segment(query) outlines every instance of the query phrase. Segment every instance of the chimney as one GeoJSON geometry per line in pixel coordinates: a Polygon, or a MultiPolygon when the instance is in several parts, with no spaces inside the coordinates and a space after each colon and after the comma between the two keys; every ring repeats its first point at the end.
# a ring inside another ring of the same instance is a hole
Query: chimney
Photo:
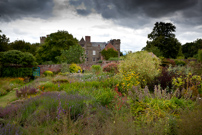
{"type": "Polygon", "coordinates": [[[85,36],[85,39],[87,43],[90,43],[90,36],[85,36]]]}

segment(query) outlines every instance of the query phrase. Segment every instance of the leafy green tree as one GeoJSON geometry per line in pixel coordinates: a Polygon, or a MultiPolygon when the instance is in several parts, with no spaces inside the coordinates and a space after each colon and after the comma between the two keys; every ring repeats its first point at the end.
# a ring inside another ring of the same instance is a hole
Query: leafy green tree
{"type": "Polygon", "coordinates": [[[28,42],[26,42],[23,40],[17,40],[9,44],[10,48],[10,50],[18,50],[24,52],[29,52],[33,54],[34,56],[36,53],[37,47],[41,44],[38,43],[32,44],[28,42]]]}
{"type": "Polygon", "coordinates": [[[184,54],[185,58],[194,57],[192,56],[197,55],[199,49],[202,49],[202,39],[197,39],[196,41],[184,44],[183,46],[182,44],[182,53],[184,54]]]}
{"type": "Polygon", "coordinates": [[[57,63],[59,62],[57,58],[56,57],[61,55],[63,50],[67,50],[71,47],[69,46],[78,45],[78,40],[75,38],[74,38],[72,34],[70,34],[66,31],[58,31],[58,32],[50,34],[46,39],[44,44],[41,45],[38,50],[37,53],[36,57],[39,62],[52,61],[55,63],[57,63]]]}
{"type": "Polygon", "coordinates": [[[77,63],[81,63],[85,62],[85,56],[84,52],[85,52],[83,48],[79,45],[75,45],[73,46],[69,46],[71,47],[67,50],[63,50],[61,55],[57,57],[56,57],[60,63],[66,63],[68,64],[75,63],[79,64],[77,63]]]}
{"type": "Polygon", "coordinates": [[[8,51],[3,53],[3,55],[1,59],[1,63],[4,65],[9,65],[14,64],[26,66],[33,66],[37,65],[35,57],[31,54],[32,53],[26,52],[24,53],[18,50],[10,50],[8,51]]]}
{"type": "Polygon", "coordinates": [[[146,49],[146,47],[142,49],[142,51],[147,50],[149,52],[153,52],[153,54],[154,54],[158,57],[163,56],[163,54],[159,48],[155,46],[151,46],[150,48],[146,49]]]}
{"type": "Polygon", "coordinates": [[[156,22],[152,32],[149,35],[148,33],[148,37],[150,41],[147,41],[147,44],[145,48],[142,50],[153,51],[153,53],[159,55],[157,54],[164,56],[162,57],[171,58],[176,58],[179,53],[181,46],[180,42],[175,38],[175,34],[174,33],[176,28],[172,23],[156,22]],[[162,54],[158,53],[161,52],[162,54]]]}
{"type": "MultiPolygon", "coordinates": [[[[7,38],[5,34],[0,34],[0,48],[0,52],[4,52],[9,50],[8,41],[9,43],[9,38],[7,38]]],[[[0,33],[2,32],[0,29],[0,33]]]]}
{"type": "Polygon", "coordinates": [[[110,48],[107,50],[103,49],[101,52],[101,53],[105,60],[109,60],[110,57],[118,57],[118,51],[113,50],[115,49],[110,48]]]}

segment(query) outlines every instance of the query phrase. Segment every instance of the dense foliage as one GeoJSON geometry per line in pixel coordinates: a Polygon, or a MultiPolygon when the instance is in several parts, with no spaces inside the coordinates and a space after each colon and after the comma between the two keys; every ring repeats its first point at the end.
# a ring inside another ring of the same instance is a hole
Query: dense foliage
{"type": "Polygon", "coordinates": [[[198,49],[198,53],[197,57],[198,61],[202,62],[202,49],[200,49],[199,51],[198,49]]]}
{"type": "Polygon", "coordinates": [[[118,52],[111,48],[110,48],[107,50],[103,49],[101,52],[101,53],[105,60],[107,60],[111,57],[117,57],[118,56],[118,52]]]}
{"type": "Polygon", "coordinates": [[[77,64],[85,62],[84,49],[79,45],[73,45],[75,46],[70,46],[68,50],[64,50],[62,51],[60,56],[56,57],[60,63],[66,63],[70,64],[73,63],[77,63],[77,64]]]}
{"type": "Polygon", "coordinates": [[[93,73],[98,74],[102,71],[102,67],[99,65],[92,65],[91,68],[93,72],[93,73]]]}
{"type": "Polygon", "coordinates": [[[10,50],[8,51],[3,53],[3,55],[1,59],[1,63],[4,65],[8,65],[13,64],[28,66],[35,66],[37,65],[35,57],[30,53],[28,52],[23,53],[23,52],[16,50],[10,50]]]}
{"type": "Polygon", "coordinates": [[[29,76],[29,77],[33,75],[33,71],[32,67],[18,67],[12,66],[14,67],[10,66],[4,66],[6,67],[2,67],[0,72],[0,76],[3,77],[24,77],[29,76]]]}
{"type": "Polygon", "coordinates": [[[151,51],[158,56],[162,56],[166,58],[175,58],[179,55],[182,55],[181,50],[181,45],[179,41],[175,38],[175,34],[174,33],[176,28],[172,23],[156,22],[152,32],[149,35],[148,33],[148,38],[152,41],[147,41],[147,44],[145,48],[142,49],[144,50],[151,51]]]}
{"type": "Polygon", "coordinates": [[[53,76],[53,72],[48,70],[43,73],[45,76],[53,76]]]}
{"type": "MultiPolygon", "coordinates": [[[[0,48],[0,52],[8,51],[9,49],[8,44],[9,40],[8,36],[7,38],[5,34],[0,34],[0,48]]],[[[2,32],[0,29],[0,33],[2,32]]]]}
{"type": "Polygon", "coordinates": [[[46,61],[51,61],[55,63],[57,63],[59,62],[57,58],[56,57],[61,55],[63,50],[67,50],[71,47],[70,46],[78,45],[78,40],[75,38],[74,38],[72,34],[70,34],[66,31],[57,31],[59,32],[52,33],[46,38],[45,43],[40,46],[37,52],[36,58],[39,63],[42,63],[46,61]]]}
{"type": "Polygon", "coordinates": [[[139,75],[139,79],[140,79],[142,84],[141,85],[143,86],[148,82],[152,80],[156,76],[160,73],[160,60],[154,55],[153,54],[146,51],[140,51],[142,52],[131,53],[126,56],[125,60],[120,62],[119,67],[119,72],[122,74],[131,73],[129,72],[134,72],[139,75]]]}
{"type": "Polygon", "coordinates": [[[18,50],[24,52],[28,52],[34,55],[35,57],[37,48],[38,47],[41,45],[38,43],[32,44],[28,42],[26,42],[23,40],[17,40],[9,44],[9,50],[18,50]]]}
{"type": "Polygon", "coordinates": [[[70,73],[75,73],[82,72],[82,70],[80,66],[76,64],[75,65],[74,63],[70,65],[69,68],[70,73]]]}
{"type": "Polygon", "coordinates": [[[195,57],[193,56],[197,54],[199,49],[202,49],[202,39],[197,39],[196,41],[192,42],[186,43],[183,45],[182,46],[182,51],[185,57],[186,58],[193,57],[195,57]]]}
{"type": "Polygon", "coordinates": [[[114,73],[118,73],[118,65],[115,63],[110,63],[106,64],[103,68],[103,71],[106,72],[114,73]]]}

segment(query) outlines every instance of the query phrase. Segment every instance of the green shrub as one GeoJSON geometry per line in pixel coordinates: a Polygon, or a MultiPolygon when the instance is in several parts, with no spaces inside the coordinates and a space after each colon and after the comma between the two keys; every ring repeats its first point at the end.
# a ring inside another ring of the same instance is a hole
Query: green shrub
{"type": "Polygon", "coordinates": [[[0,96],[6,95],[8,92],[5,90],[1,88],[0,89],[0,96]]]}
{"type": "Polygon", "coordinates": [[[202,62],[202,50],[198,50],[197,60],[200,62],[202,62]]]}
{"type": "Polygon", "coordinates": [[[185,59],[185,57],[183,56],[178,56],[177,59],[185,59]]]}
{"type": "Polygon", "coordinates": [[[143,86],[153,79],[154,79],[155,76],[159,75],[160,71],[160,61],[157,57],[152,54],[147,52],[148,51],[139,51],[141,52],[131,53],[127,55],[125,60],[120,62],[119,66],[118,67],[120,73],[122,74],[126,74],[132,72],[136,74],[138,74],[142,87],[143,86]]]}
{"type": "Polygon", "coordinates": [[[3,56],[1,61],[3,62],[1,63],[5,65],[10,64],[22,64],[23,61],[22,61],[24,57],[24,53],[20,51],[16,50],[9,50],[11,51],[4,52],[3,56]]]}
{"type": "Polygon", "coordinates": [[[22,60],[22,65],[26,65],[31,66],[29,65],[37,66],[36,58],[30,53],[29,52],[25,52],[24,55],[23,59],[22,60]]]}
{"type": "Polygon", "coordinates": [[[45,71],[43,74],[46,76],[53,76],[53,72],[51,71],[45,71]]]}
{"type": "Polygon", "coordinates": [[[118,51],[115,51],[115,50],[111,48],[107,50],[103,49],[101,52],[101,53],[105,60],[109,60],[110,57],[117,57],[118,55],[118,51]]]}
{"type": "Polygon", "coordinates": [[[175,74],[175,76],[186,76],[190,73],[193,73],[193,69],[187,66],[177,66],[173,67],[170,65],[167,70],[169,70],[167,71],[171,74],[175,74]]]}
{"type": "Polygon", "coordinates": [[[102,71],[102,69],[100,65],[92,65],[91,68],[93,72],[93,73],[98,74],[102,71]]]}
{"type": "Polygon", "coordinates": [[[61,66],[61,72],[64,73],[69,72],[69,67],[67,63],[62,63],[61,66]]]}
{"type": "Polygon", "coordinates": [[[82,71],[81,67],[76,64],[74,64],[74,63],[70,65],[69,68],[70,73],[77,73],[80,69],[80,73],[82,71]]]}
{"type": "Polygon", "coordinates": [[[112,101],[115,95],[115,92],[109,88],[103,88],[105,89],[101,88],[100,89],[99,88],[95,94],[93,92],[93,95],[96,99],[97,102],[101,103],[101,105],[106,106],[104,105],[109,105],[112,101]]]}
{"type": "Polygon", "coordinates": [[[28,52],[24,52],[26,53],[16,50],[10,50],[4,53],[2,58],[1,61],[3,65],[16,64],[23,65],[27,65],[31,66],[29,65],[35,66],[37,65],[35,57],[30,53],[28,52]]]}
{"type": "Polygon", "coordinates": [[[102,63],[104,61],[100,60],[99,59],[98,63],[102,63]]]}
{"type": "Polygon", "coordinates": [[[59,91],[59,89],[58,84],[54,84],[53,82],[46,82],[46,83],[39,86],[38,85],[39,90],[48,92],[49,91],[59,91]]]}
{"type": "Polygon", "coordinates": [[[59,72],[58,75],[68,76],[67,75],[71,73],[68,72],[63,72],[65,73],[59,72]]]}
{"type": "Polygon", "coordinates": [[[33,69],[32,68],[28,68],[27,66],[27,68],[23,68],[9,67],[2,67],[1,70],[1,77],[21,77],[32,76],[33,72],[33,69]]]}
{"type": "Polygon", "coordinates": [[[185,66],[186,64],[186,62],[181,60],[175,60],[175,64],[178,66],[185,66]]]}
{"type": "Polygon", "coordinates": [[[117,57],[111,57],[110,56],[109,61],[118,61],[120,59],[117,57]]]}

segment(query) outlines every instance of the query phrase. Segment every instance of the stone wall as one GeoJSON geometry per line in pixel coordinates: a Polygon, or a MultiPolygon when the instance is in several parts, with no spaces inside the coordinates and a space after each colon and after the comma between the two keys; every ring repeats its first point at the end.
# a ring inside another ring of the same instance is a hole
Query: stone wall
{"type": "MultiPolygon", "coordinates": [[[[52,65],[38,65],[39,68],[40,66],[40,75],[44,73],[44,72],[48,70],[54,72],[60,72],[61,70],[61,64],[56,64],[52,65]]],[[[91,66],[96,64],[87,64],[83,63],[85,64],[77,64],[84,70],[90,70],[91,66]]],[[[113,61],[103,61],[103,63],[98,63],[95,65],[100,65],[102,67],[109,63],[115,62],[113,61]]]]}
{"type": "Polygon", "coordinates": [[[59,72],[61,69],[61,64],[56,64],[52,65],[38,65],[39,68],[40,66],[40,75],[44,73],[44,72],[48,70],[54,72],[59,72]]]}

